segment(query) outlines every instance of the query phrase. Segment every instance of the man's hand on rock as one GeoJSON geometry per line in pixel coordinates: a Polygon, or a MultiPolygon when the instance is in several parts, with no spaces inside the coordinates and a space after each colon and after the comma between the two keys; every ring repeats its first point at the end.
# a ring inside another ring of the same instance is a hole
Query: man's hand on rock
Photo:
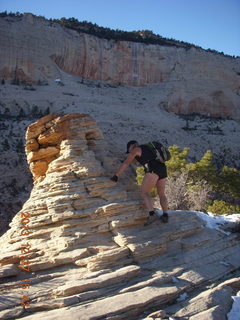
{"type": "Polygon", "coordinates": [[[119,181],[118,180],[118,176],[116,175],[115,175],[110,178],[110,179],[115,182],[119,181]]]}

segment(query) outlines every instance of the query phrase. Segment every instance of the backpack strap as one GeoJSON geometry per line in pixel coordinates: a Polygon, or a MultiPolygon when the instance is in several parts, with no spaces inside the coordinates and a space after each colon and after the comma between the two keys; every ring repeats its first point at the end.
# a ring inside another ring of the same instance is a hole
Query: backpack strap
{"type": "MultiPolygon", "coordinates": [[[[162,162],[163,163],[165,162],[163,158],[158,150],[155,146],[153,142],[152,142],[148,143],[148,144],[152,150],[153,149],[154,149],[156,156],[156,158],[162,162]]],[[[163,150],[162,149],[165,149],[163,148],[160,149],[162,150],[163,154],[165,156],[164,154],[165,150],[163,150]]]]}

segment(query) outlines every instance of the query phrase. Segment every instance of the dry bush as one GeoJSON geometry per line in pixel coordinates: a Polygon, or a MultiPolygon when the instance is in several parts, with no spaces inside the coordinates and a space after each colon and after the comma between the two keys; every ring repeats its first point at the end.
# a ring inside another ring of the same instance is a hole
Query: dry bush
{"type": "Polygon", "coordinates": [[[169,206],[171,210],[183,209],[181,210],[188,209],[188,198],[187,196],[188,190],[187,186],[188,172],[183,172],[185,173],[181,173],[178,177],[169,177],[167,181],[166,188],[166,195],[168,200],[169,206]]]}
{"type": "MultiPolygon", "coordinates": [[[[166,194],[168,201],[169,209],[174,210],[193,210],[206,211],[209,204],[209,197],[211,190],[210,186],[207,182],[202,180],[191,186],[188,182],[188,172],[186,171],[175,177],[168,177],[166,187],[166,194]]],[[[158,208],[160,206],[158,196],[155,199],[155,204],[158,208]]]]}
{"type": "Polygon", "coordinates": [[[188,190],[187,196],[190,210],[205,211],[207,211],[207,208],[209,204],[209,197],[212,190],[208,183],[204,180],[202,180],[197,182],[194,186],[191,186],[188,190]]]}

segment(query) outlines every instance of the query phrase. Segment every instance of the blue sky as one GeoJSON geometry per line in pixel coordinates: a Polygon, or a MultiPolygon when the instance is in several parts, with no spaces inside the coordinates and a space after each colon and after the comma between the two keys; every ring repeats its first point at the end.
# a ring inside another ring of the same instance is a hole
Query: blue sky
{"type": "Polygon", "coordinates": [[[0,0],[0,11],[25,12],[29,12],[49,18],[74,17],[81,21],[86,20],[97,24],[101,26],[129,31],[148,29],[164,37],[192,43],[200,46],[206,49],[210,48],[231,55],[240,56],[240,0],[41,0],[37,1],[33,0],[0,0]]]}

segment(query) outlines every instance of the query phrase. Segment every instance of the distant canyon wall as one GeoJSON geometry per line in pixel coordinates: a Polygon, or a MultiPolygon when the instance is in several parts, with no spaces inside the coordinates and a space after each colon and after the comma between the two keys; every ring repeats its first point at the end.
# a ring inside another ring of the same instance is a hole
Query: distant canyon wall
{"type": "Polygon", "coordinates": [[[85,78],[116,83],[133,86],[140,86],[148,84],[161,84],[159,92],[159,106],[164,108],[168,111],[179,113],[199,113],[216,116],[240,119],[240,58],[227,57],[202,50],[193,47],[189,49],[157,45],[149,45],[141,43],[101,39],[97,37],[62,27],[43,18],[36,17],[30,14],[26,14],[22,17],[10,17],[0,18],[0,77],[6,79],[12,79],[16,78],[31,83],[60,77],[59,69],[71,74],[85,78]]]}

